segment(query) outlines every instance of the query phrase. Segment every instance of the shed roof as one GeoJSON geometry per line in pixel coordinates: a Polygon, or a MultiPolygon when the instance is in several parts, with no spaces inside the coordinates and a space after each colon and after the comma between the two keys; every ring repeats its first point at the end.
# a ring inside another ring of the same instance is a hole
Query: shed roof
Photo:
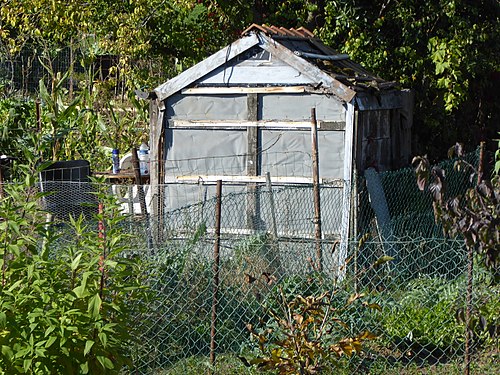
{"type": "Polygon", "coordinates": [[[362,91],[368,89],[384,89],[393,88],[398,85],[394,82],[386,81],[370,72],[357,63],[351,60],[348,55],[340,54],[330,47],[326,45],[309,30],[303,27],[297,29],[263,25],[253,24],[246,29],[240,34],[243,36],[258,32],[263,32],[274,40],[278,41],[299,56],[304,58],[324,71],[340,82],[348,86],[356,91],[362,91]]]}
{"type": "Polygon", "coordinates": [[[263,25],[253,24],[243,31],[241,38],[170,80],[157,87],[154,91],[158,99],[163,100],[192,84],[210,72],[225,64],[230,60],[257,45],[273,54],[317,83],[316,88],[320,88],[334,95],[344,102],[350,102],[358,92],[378,92],[382,90],[392,89],[397,85],[393,82],[388,82],[370,73],[359,64],[353,62],[346,54],[340,54],[324,44],[310,31],[303,27],[297,29],[263,25]]]}

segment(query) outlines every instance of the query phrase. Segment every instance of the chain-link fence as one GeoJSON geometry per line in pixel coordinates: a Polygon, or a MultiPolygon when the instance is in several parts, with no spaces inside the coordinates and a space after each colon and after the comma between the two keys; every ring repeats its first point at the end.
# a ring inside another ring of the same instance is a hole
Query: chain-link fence
{"type": "MultiPolygon", "coordinates": [[[[444,237],[441,229],[434,221],[430,197],[418,190],[412,169],[379,174],[384,197],[371,194],[364,179],[358,178],[352,206],[350,240],[343,241],[341,235],[344,185],[321,185],[321,208],[322,238],[317,238],[313,189],[311,185],[285,186],[265,184],[240,187],[236,184],[223,185],[220,201],[214,195],[215,187],[204,183],[163,185],[154,191],[149,186],[119,185],[108,186],[109,192],[117,197],[127,218],[121,224],[124,232],[131,234],[128,256],[140,257],[143,261],[144,277],[155,294],[146,311],[136,318],[135,324],[141,334],[133,351],[134,374],[172,374],[197,373],[191,363],[208,363],[211,354],[216,362],[206,367],[220,373],[218,358],[233,355],[235,362],[232,374],[245,369],[237,356],[250,357],[255,354],[256,343],[248,330],[249,326],[275,329],[269,312],[283,302],[281,297],[320,295],[325,291],[333,294],[332,302],[341,307],[350,296],[363,294],[363,303],[338,314],[348,334],[355,335],[367,329],[378,337],[365,343],[363,352],[340,364],[339,373],[365,373],[413,367],[424,368],[454,364],[460,368],[464,362],[467,254],[463,241],[444,237]],[[390,219],[390,238],[383,235],[374,197],[385,200],[390,219]],[[186,203],[172,210],[156,211],[151,209],[158,190],[164,198],[186,203]],[[147,214],[141,213],[137,199],[144,199],[149,209],[147,214]]],[[[500,303],[498,286],[491,284],[491,274],[478,263],[474,269],[472,353],[497,351],[500,303]]],[[[448,191],[453,195],[463,193],[469,187],[470,181],[449,173],[448,191]]],[[[55,213],[54,220],[64,220],[67,212],[55,207],[46,207],[55,213]]],[[[69,198],[70,203],[79,205],[78,199],[69,198]]],[[[92,202],[84,201],[84,206],[92,209],[92,202]]],[[[451,162],[443,166],[450,169],[451,162]]]]}

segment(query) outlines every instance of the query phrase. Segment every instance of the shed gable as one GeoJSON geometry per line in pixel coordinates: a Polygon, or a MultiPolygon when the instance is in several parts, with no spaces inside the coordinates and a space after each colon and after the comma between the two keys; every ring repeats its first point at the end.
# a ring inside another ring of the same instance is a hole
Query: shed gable
{"type": "Polygon", "coordinates": [[[255,46],[244,53],[237,56],[208,74],[196,81],[193,85],[200,86],[232,86],[239,85],[250,86],[255,85],[278,86],[301,85],[313,85],[318,84],[309,77],[280,59],[270,52],[258,46],[255,46]]]}

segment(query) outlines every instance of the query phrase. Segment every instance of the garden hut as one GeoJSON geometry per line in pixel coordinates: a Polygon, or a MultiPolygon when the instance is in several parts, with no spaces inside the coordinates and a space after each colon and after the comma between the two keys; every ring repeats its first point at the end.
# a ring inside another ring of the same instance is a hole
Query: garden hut
{"type": "MultiPolygon", "coordinates": [[[[256,186],[270,180],[273,186],[311,186],[313,174],[311,140],[312,115],[315,115],[322,201],[335,198],[336,219],[323,222],[323,236],[347,238],[351,211],[351,186],[354,176],[370,167],[383,171],[398,168],[408,163],[411,149],[412,102],[411,93],[370,73],[358,64],[327,46],[305,28],[292,29],[254,24],[242,32],[238,40],[154,89],[151,95],[150,145],[151,149],[151,173],[153,213],[171,211],[189,204],[188,194],[179,194],[179,184],[192,182],[193,196],[199,197],[199,185],[208,186],[208,196],[215,193],[215,180],[223,180],[225,192],[255,191],[256,186]]],[[[256,219],[256,203],[248,198],[241,208],[240,228],[247,226],[249,215],[256,219]]],[[[276,213],[292,217],[304,213],[305,205],[295,204],[285,212],[276,213]]],[[[309,232],[314,226],[308,218],[308,228],[294,228],[292,223],[286,226],[288,231],[309,232]]],[[[236,226],[234,217],[225,227],[236,226]]],[[[295,194],[303,194],[299,188],[295,194]]]]}

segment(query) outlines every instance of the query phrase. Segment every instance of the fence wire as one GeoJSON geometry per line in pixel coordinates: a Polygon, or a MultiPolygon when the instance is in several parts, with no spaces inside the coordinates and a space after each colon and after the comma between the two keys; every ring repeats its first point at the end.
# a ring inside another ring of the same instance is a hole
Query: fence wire
{"type": "MultiPolygon", "coordinates": [[[[190,373],[189,361],[208,362],[211,339],[215,339],[217,355],[245,356],[255,352],[255,344],[247,328],[249,324],[265,328],[270,324],[269,310],[277,306],[280,292],[289,297],[315,295],[328,291],[334,294],[334,302],[340,305],[351,295],[363,293],[368,304],[378,304],[380,309],[357,308],[339,316],[347,325],[349,333],[354,334],[367,330],[377,335],[377,339],[366,343],[363,352],[344,362],[344,373],[367,373],[390,369],[432,366],[463,362],[465,339],[463,316],[465,309],[467,258],[463,240],[443,237],[441,228],[434,222],[430,198],[418,191],[412,170],[404,170],[380,175],[391,224],[391,238],[385,238],[381,235],[373,205],[364,180],[360,178],[354,191],[351,235],[348,241],[342,241],[343,186],[321,185],[321,219],[323,226],[322,239],[315,238],[315,211],[312,186],[224,185],[221,206],[220,264],[215,337],[211,336],[214,278],[213,274],[216,201],[213,184],[170,184],[159,187],[165,199],[165,211],[154,211],[153,204],[156,192],[145,188],[148,215],[141,214],[137,207],[138,186],[109,186],[105,188],[118,199],[126,219],[121,223],[123,231],[132,235],[127,256],[137,256],[143,260],[143,277],[155,294],[146,311],[137,316],[134,324],[141,333],[133,350],[134,374],[173,374],[190,373]],[[344,247],[346,259],[340,257],[344,247]],[[322,252],[318,260],[318,244],[322,252]]],[[[499,286],[491,284],[491,275],[477,261],[474,270],[474,290],[472,308],[475,324],[473,328],[473,354],[498,349],[499,305],[499,286]]],[[[64,201],[79,204],[74,192],[84,192],[84,207],[92,208],[87,189],[93,183],[59,182],[67,187],[56,189],[64,201]]],[[[65,221],[71,211],[52,197],[45,209],[53,211],[52,221],[65,221]]],[[[450,194],[463,193],[470,186],[467,179],[451,178],[449,184],[450,194]]]]}

